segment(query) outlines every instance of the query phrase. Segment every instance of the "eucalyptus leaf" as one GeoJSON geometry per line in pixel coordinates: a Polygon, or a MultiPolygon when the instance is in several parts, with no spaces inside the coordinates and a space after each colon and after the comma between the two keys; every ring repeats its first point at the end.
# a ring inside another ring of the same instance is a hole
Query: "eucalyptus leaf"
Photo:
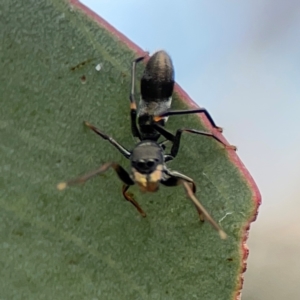
{"type": "MultiPolygon", "coordinates": [[[[1,98],[0,121],[0,299],[204,299],[211,300],[234,299],[239,293],[246,251],[243,245],[249,224],[256,214],[260,199],[255,184],[235,154],[210,138],[186,134],[182,138],[180,153],[168,166],[193,178],[197,185],[197,196],[211,214],[227,233],[227,240],[221,240],[210,224],[199,222],[197,213],[181,187],[171,188],[161,187],[157,193],[143,194],[135,187],[131,189],[142,208],[146,211],[147,217],[142,219],[133,206],[124,200],[121,193],[121,183],[112,170],[83,185],[60,192],[55,188],[57,183],[93,169],[106,162],[116,161],[129,171],[129,162],[108,143],[83,126],[83,121],[87,120],[131,150],[135,143],[130,130],[129,105],[130,73],[131,61],[142,51],[103,21],[76,1],[45,0],[29,1],[3,0],[0,4],[0,55],[1,77],[0,92],[1,98]]],[[[166,127],[174,133],[178,128],[187,127],[209,131],[204,119],[191,115],[170,117],[166,127]]],[[[173,103],[173,109],[184,109],[191,105],[183,91],[177,87],[173,103]]],[[[140,79],[144,65],[140,64],[137,71],[140,79]]]]}

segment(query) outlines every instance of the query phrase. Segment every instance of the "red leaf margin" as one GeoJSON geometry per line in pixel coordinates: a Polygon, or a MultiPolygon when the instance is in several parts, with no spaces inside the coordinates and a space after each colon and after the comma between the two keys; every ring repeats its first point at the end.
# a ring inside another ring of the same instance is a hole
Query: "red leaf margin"
{"type": "MultiPolygon", "coordinates": [[[[235,151],[229,151],[228,155],[230,160],[238,169],[252,192],[252,199],[254,203],[254,208],[253,215],[243,227],[243,236],[240,247],[242,254],[242,259],[240,265],[240,277],[234,293],[234,300],[240,300],[244,279],[243,273],[247,270],[247,259],[249,254],[249,250],[246,243],[249,233],[251,223],[255,221],[257,217],[260,204],[261,204],[261,195],[257,186],[254,180],[238,156],[235,151]]],[[[70,4],[85,13],[89,17],[111,33],[126,45],[140,56],[145,55],[146,52],[139,47],[106,21],[78,0],[68,0],[70,4]]],[[[180,86],[176,82],[175,87],[175,91],[190,107],[199,108],[199,107],[180,86]]],[[[197,114],[207,129],[211,131],[226,143],[227,141],[222,134],[213,128],[207,118],[203,115],[197,114]]]]}

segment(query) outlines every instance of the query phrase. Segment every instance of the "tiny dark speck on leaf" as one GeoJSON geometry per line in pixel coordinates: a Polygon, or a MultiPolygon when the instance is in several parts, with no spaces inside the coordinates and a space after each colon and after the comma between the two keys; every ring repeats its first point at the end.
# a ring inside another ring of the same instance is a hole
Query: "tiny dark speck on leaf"
{"type": "Polygon", "coordinates": [[[227,258],[227,261],[231,261],[229,262],[233,261],[233,258],[227,258]]]}
{"type": "Polygon", "coordinates": [[[78,262],[74,260],[71,259],[69,262],[69,264],[74,265],[78,264],[78,262]]]}
{"type": "Polygon", "coordinates": [[[19,236],[23,236],[24,234],[22,231],[18,230],[14,230],[12,233],[15,235],[19,236]]]}
{"type": "Polygon", "coordinates": [[[80,63],[75,66],[70,68],[71,71],[74,71],[78,69],[83,67],[84,66],[88,63],[92,61],[93,61],[92,57],[91,59],[86,60],[80,63]]]}
{"type": "Polygon", "coordinates": [[[85,75],[81,76],[80,80],[81,78],[81,83],[84,84],[86,83],[86,76],[85,75]]]}

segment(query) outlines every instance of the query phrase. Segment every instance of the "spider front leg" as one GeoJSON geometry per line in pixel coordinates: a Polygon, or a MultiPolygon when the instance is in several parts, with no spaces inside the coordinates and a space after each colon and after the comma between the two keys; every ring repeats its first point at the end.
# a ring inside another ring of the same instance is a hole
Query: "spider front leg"
{"type": "Polygon", "coordinates": [[[120,165],[114,162],[109,162],[96,169],[85,174],[74,179],[69,180],[58,184],[57,187],[58,190],[64,190],[66,187],[84,183],[90,179],[96,176],[105,172],[110,168],[114,169],[118,176],[125,184],[129,185],[133,185],[134,183],[125,169],[120,165]]]}
{"type": "Polygon", "coordinates": [[[113,168],[117,174],[118,176],[124,184],[122,189],[122,193],[125,199],[135,206],[139,213],[144,217],[146,216],[145,212],[143,211],[139,205],[130,194],[125,192],[128,190],[129,186],[134,185],[134,181],[130,178],[130,176],[126,170],[121,166],[117,163],[111,162],[112,163],[107,163],[103,165],[99,168],[79,177],[64,182],[58,183],[57,187],[58,190],[62,190],[69,186],[71,186],[83,183],[92,178],[107,171],[109,168],[113,168]]]}
{"type": "Polygon", "coordinates": [[[135,199],[134,199],[133,195],[132,195],[126,191],[128,190],[130,186],[125,184],[124,184],[122,188],[122,193],[125,199],[131,203],[131,204],[135,206],[138,211],[141,215],[142,217],[146,217],[146,214],[135,199]]]}
{"type": "Polygon", "coordinates": [[[203,221],[205,217],[205,219],[217,230],[221,239],[226,239],[227,237],[226,233],[225,233],[203,206],[195,196],[196,188],[194,181],[190,178],[185,175],[180,173],[176,171],[171,171],[166,169],[164,174],[168,175],[166,179],[161,181],[162,184],[166,186],[176,186],[182,184],[188,196],[195,206],[198,212],[201,221],[203,221]]]}

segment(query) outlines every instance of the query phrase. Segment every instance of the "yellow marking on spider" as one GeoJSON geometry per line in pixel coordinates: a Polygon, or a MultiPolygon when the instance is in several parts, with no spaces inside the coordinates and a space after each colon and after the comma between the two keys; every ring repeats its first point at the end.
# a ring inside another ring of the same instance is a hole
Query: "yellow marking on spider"
{"type": "Polygon", "coordinates": [[[163,166],[162,165],[158,165],[155,171],[153,171],[150,175],[150,180],[148,181],[153,182],[158,182],[160,181],[162,176],[162,172],[161,172],[163,168],[163,166]]]}
{"type": "Polygon", "coordinates": [[[130,107],[132,110],[136,110],[137,106],[136,108],[136,103],[135,102],[132,102],[130,103],[130,107]]]}
{"type": "Polygon", "coordinates": [[[164,118],[160,116],[154,116],[153,119],[155,122],[158,122],[164,118]]]}

